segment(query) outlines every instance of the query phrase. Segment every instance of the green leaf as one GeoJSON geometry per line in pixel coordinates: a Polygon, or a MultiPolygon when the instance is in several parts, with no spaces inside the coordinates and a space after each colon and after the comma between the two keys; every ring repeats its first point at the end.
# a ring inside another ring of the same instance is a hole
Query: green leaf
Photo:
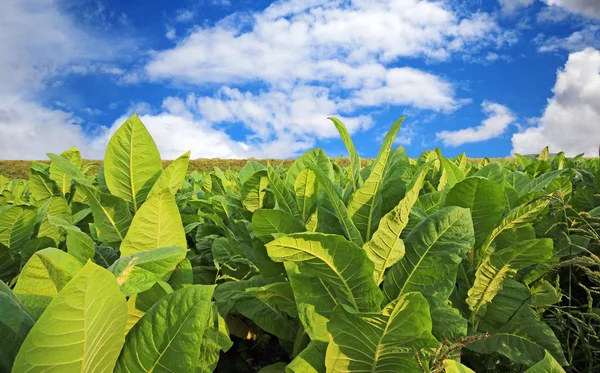
{"type": "Polygon", "coordinates": [[[278,173],[270,166],[268,166],[268,177],[270,188],[275,197],[279,208],[287,212],[299,220],[303,219],[299,211],[298,205],[294,197],[286,184],[280,177],[278,173]]]}
{"type": "Polygon", "coordinates": [[[47,200],[53,196],[60,195],[58,188],[54,182],[50,178],[49,173],[34,169],[32,162],[32,166],[30,169],[28,177],[29,181],[29,187],[31,195],[31,202],[37,205],[41,205],[45,200],[47,200]]]}
{"type": "Polygon", "coordinates": [[[543,359],[524,372],[525,373],[564,373],[565,371],[552,355],[547,351],[546,351],[543,359]]]}
{"type": "Polygon", "coordinates": [[[112,275],[101,267],[89,262],[60,292],[58,296],[53,300],[29,333],[18,354],[13,368],[14,372],[47,372],[50,366],[53,372],[89,372],[96,371],[111,372],[123,346],[127,312],[126,298],[120,293],[112,275]]]}
{"type": "Polygon", "coordinates": [[[47,217],[50,224],[64,229],[67,233],[66,246],[67,244],[67,252],[78,260],[84,265],[86,264],[89,259],[94,259],[96,252],[92,238],[78,228],[67,221],[61,218],[50,216],[47,217]]]}
{"type": "Polygon", "coordinates": [[[477,177],[482,177],[497,184],[497,185],[502,186],[504,185],[505,179],[504,169],[501,163],[494,162],[482,168],[473,175],[477,177]]]}
{"type": "Polygon", "coordinates": [[[467,345],[466,348],[482,354],[499,353],[507,357],[516,363],[530,366],[534,365],[544,358],[547,349],[561,365],[567,365],[561,345],[550,327],[536,315],[533,311],[528,308],[523,308],[517,315],[510,320],[507,324],[497,331],[492,332],[489,337],[467,345]]]}
{"type": "Polygon", "coordinates": [[[265,303],[284,312],[293,317],[297,317],[296,304],[294,298],[293,291],[290,284],[286,282],[275,282],[264,286],[245,288],[246,293],[250,294],[265,303]]]}
{"type": "Polygon", "coordinates": [[[459,264],[469,249],[473,246],[474,240],[473,225],[469,210],[458,207],[447,207],[429,216],[415,228],[411,232],[405,241],[406,247],[406,253],[403,259],[391,267],[385,280],[383,289],[388,299],[394,299],[403,294],[414,291],[419,291],[434,306],[446,301],[454,289],[459,264]]]}
{"type": "Polygon", "coordinates": [[[75,275],[80,271],[83,266],[79,261],[72,256],[60,250],[53,248],[48,248],[36,252],[30,259],[22,270],[15,287],[14,292],[19,298],[25,306],[34,320],[37,320],[52,300],[75,275]]]}
{"type": "Polygon", "coordinates": [[[387,305],[380,313],[359,313],[351,312],[343,306],[337,306],[332,313],[328,328],[332,336],[332,342],[328,345],[326,355],[326,363],[327,371],[332,373],[339,372],[419,372],[420,368],[416,355],[421,349],[437,347],[439,343],[435,339],[431,333],[432,326],[427,302],[419,293],[408,293],[387,305]]]}
{"type": "Polygon", "coordinates": [[[296,218],[285,211],[281,210],[275,210],[259,209],[254,211],[252,218],[252,229],[257,238],[261,239],[265,243],[269,242],[277,238],[288,234],[302,232],[306,231],[303,225],[296,218]]]}
{"type": "Polygon", "coordinates": [[[550,239],[537,239],[535,240],[523,241],[513,246],[493,253],[478,267],[473,287],[469,290],[468,295],[467,302],[472,312],[472,319],[476,320],[484,314],[486,305],[491,302],[501,289],[505,279],[510,277],[519,270],[528,266],[544,262],[552,257],[553,251],[553,241],[550,239]]]}
{"type": "Polygon", "coordinates": [[[152,187],[152,188],[148,194],[147,199],[168,189],[174,196],[181,187],[188,169],[191,151],[188,151],[171,163],[160,175],[152,187]]]}
{"type": "Polygon", "coordinates": [[[164,297],[139,320],[127,335],[125,344],[118,360],[115,372],[193,372],[200,356],[200,349],[205,331],[211,323],[209,319],[211,312],[211,301],[215,285],[193,285],[179,290],[164,297]]]}
{"type": "MultiPolygon", "coordinates": [[[[58,165],[50,164],[50,179],[54,181],[59,188],[63,196],[70,192],[72,179],[68,175],[64,173],[58,165]]],[[[61,157],[65,159],[76,167],[80,168],[82,164],[82,159],[80,151],[77,147],[73,147],[60,154],[61,157]]]]}
{"type": "Polygon", "coordinates": [[[436,149],[436,150],[440,164],[441,173],[438,187],[438,191],[441,191],[448,186],[451,188],[458,183],[465,179],[465,176],[458,166],[457,166],[452,162],[442,156],[440,148],[436,149]]]}
{"type": "Polygon", "coordinates": [[[297,328],[287,314],[277,307],[272,304],[259,299],[250,293],[245,291],[248,288],[254,288],[268,285],[272,281],[261,276],[255,276],[247,280],[226,282],[219,285],[215,292],[215,298],[218,302],[221,315],[227,315],[233,306],[241,314],[252,321],[265,331],[274,335],[281,339],[293,341],[295,337],[297,328]]]}
{"type": "Polygon", "coordinates": [[[365,244],[363,248],[366,252],[368,257],[374,264],[374,278],[378,285],[382,282],[387,269],[399,261],[405,255],[405,247],[400,235],[408,223],[410,211],[418,199],[419,194],[428,171],[428,167],[424,167],[417,175],[409,187],[404,198],[400,202],[393,210],[388,213],[380,220],[379,227],[370,241],[365,244]]]}
{"type": "Polygon", "coordinates": [[[0,371],[6,372],[10,372],[14,361],[21,346],[27,335],[35,322],[27,313],[26,309],[5,283],[0,280],[0,371]]]}
{"type": "Polygon", "coordinates": [[[325,363],[325,354],[327,345],[321,342],[315,341],[311,341],[305,349],[292,360],[287,366],[286,373],[321,373],[326,371],[325,363]]]}
{"type": "Polygon", "coordinates": [[[347,241],[341,236],[316,233],[296,233],[279,238],[266,245],[269,256],[276,262],[293,262],[297,264],[301,272],[317,276],[325,283],[333,287],[335,291],[337,301],[341,304],[349,305],[360,311],[378,311],[384,297],[373,278],[373,265],[367,257],[365,252],[353,243],[347,241]]]}
{"type": "Polygon", "coordinates": [[[216,307],[212,306],[209,318],[209,324],[203,336],[200,349],[200,355],[195,372],[198,373],[212,373],[216,367],[219,360],[221,351],[226,352],[234,345],[230,339],[230,334],[225,320],[222,316],[218,314],[216,307]]]}
{"type": "Polygon", "coordinates": [[[185,257],[187,249],[179,247],[163,247],[157,249],[145,252],[139,252],[127,257],[123,257],[116,261],[108,268],[115,276],[122,292],[128,296],[132,294],[139,293],[149,289],[158,281],[162,279],[176,268],[177,264],[182,261],[185,257]]]}
{"type": "Polygon", "coordinates": [[[335,176],[332,164],[329,158],[323,150],[319,148],[315,148],[306,152],[293,162],[286,174],[286,183],[291,187],[293,186],[301,171],[305,169],[310,165],[312,165],[320,171],[324,177],[332,181],[335,179],[335,176]]]}
{"type": "Polygon", "coordinates": [[[453,341],[457,340],[457,338],[466,336],[468,329],[467,320],[462,316],[458,310],[447,304],[443,304],[438,307],[431,310],[432,328],[432,333],[437,340],[442,341],[446,340],[453,341]]]}
{"type": "Polygon", "coordinates": [[[356,189],[348,205],[348,214],[361,234],[364,241],[369,241],[378,224],[381,217],[381,197],[377,198],[380,192],[380,188],[391,151],[392,144],[396,137],[401,124],[406,117],[402,117],[393,124],[384,139],[381,147],[374,162],[373,167],[369,176],[360,188],[356,189]]]}
{"type": "Polygon", "coordinates": [[[337,304],[335,292],[332,286],[327,284],[319,277],[301,272],[296,264],[292,262],[285,262],[285,268],[293,291],[299,318],[311,340],[328,343],[330,339],[329,333],[326,326],[331,313],[337,304]]]}
{"type": "Polygon", "coordinates": [[[483,244],[476,257],[480,263],[483,259],[484,260],[490,250],[491,244],[500,234],[506,230],[520,227],[524,224],[531,223],[548,205],[551,199],[545,198],[527,204],[521,205],[510,211],[492,231],[483,244]]]}
{"type": "Polygon", "coordinates": [[[501,218],[505,208],[505,201],[503,191],[495,182],[479,177],[470,177],[458,183],[447,194],[445,201],[445,206],[457,206],[470,209],[472,217],[475,236],[475,246],[479,247],[489,235],[491,231],[497,224],[501,218]]]}
{"type": "Polygon", "coordinates": [[[183,259],[180,263],[178,263],[169,280],[169,284],[173,287],[174,291],[193,284],[193,270],[191,262],[187,259],[183,259]]]}
{"type": "Polygon", "coordinates": [[[47,237],[52,239],[57,246],[61,240],[63,233],[62,229],[50,223],[48,219],[51,216],[57,217],[69,220],[71,216],[71,209],[66,199],[61,196],[54,196],[46,202],[47,206],[45,216],[41,215],[43,218],[39,227],[38,237],[47,237]]]}
{"type": "Polygon", "coordinates": [[[448,359],[443,361],[445,370],[445,373],[475,373],[474,371],[458,362],[454,360],[450,360],[448,359]]]}
{"type": "Polygon", "coordinates": [[[0,212],[0,244],[1,244],[13,250],[17,250],[25,244],[31,238],[37,219],[37,211],[35,207],[25,206],[12,206],[0,212]]]}
{"type": "Polygon", "coordinates": [[[140,252],[149,251],[161,247],[174,246],[182,248],[187,248],[187,243],[180,213],[173,195],[167,191],[163,191],[162,193],[154,195],[147,200],[141,207],[134,217],[130,227],[120,247],[121,256],[128,256],[140,252]]]}
{"type": "Polygon", "coordinates": [[[304,168],[298,175],[293,185],[300,214],[303,216],[304,221],[308,221],[311,215],[316,210],[318,197],[318,185],[316,176],[314,172],[308,168],[304,168]]]}
{"type": "Polygon", "coordinates": [[[96,191],[90,188],[82,187],[83,191],[88,199],[94,220],[95,226],[98,232],[98,239],[103,242],[121,242],[127,233],[132,220],[132,217],[127,202],[118,197],[96,191]]]}
{"type": "Polygon", "coordinates": [[[61,156],[50,153],[45,153],[52,162],[51,166],[57,174],[59,172],[63,174],[63,176],[75,181],[77,183],[84,186],[89,188],[93,188],[93,184],[88,180],[78,166],[72,163],[67,159],[61,156]]]}
{"type": "Polygon", "coordinates": [[[243,206],[247,209],[252,212],[263,207],[266,195],[266,189],[269,185],[269,181],[266,170],[256,172],[241,186],[241,198],[243,206]]]}
{"type": "Polygon", "coordinates": [[[141,206],[162,170],[162,164],[159,152],[152,137],[136,114],[134,114],[122,124],[109,140],[104,159],[104,175],[108,189],[113,194],[132,204],[135,212],[141,206]]]}
{"type": "Polygon", "coordinates": [[[325,211],[319,213],[319,223],[324,221],[323,216],[325,212],[336,217],[340,225],[345,236],[352,242],[361,247],[364,243],[359,231],[350,217],[345,205],[337,191],[332,181],[328,178],[317,168],[310,164],[310,168],[316,176],[322,189],[324,194],[321,201],[322,205],[318,207],[325,209],[325,211]]]}
{"type": "Polygon", "coordinates": [[[248,161],[240,171],[239,175],[240,183],[243,184],[251,177],[256,173],[260,171],[263,171],[267,169],[265,166],[257,162],[253,161],[248,161]]]}
{"type": "Polygon", "coordinates": [[[344,124],[338,119],[334,117],[327,118],[333,122],[341,137],[347,149],[350,160],[350,170],[352,182],[352,186],[354,190],[356,190],[363,185],[363,181],[360,175],[361,165],[361,161],[357,151],[347,130],[344,124]]]}

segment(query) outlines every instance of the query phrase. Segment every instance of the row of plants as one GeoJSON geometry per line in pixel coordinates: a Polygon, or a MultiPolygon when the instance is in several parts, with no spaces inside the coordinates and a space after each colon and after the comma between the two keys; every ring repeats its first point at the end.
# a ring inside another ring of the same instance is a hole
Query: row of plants
{"type": "Polygon", "coordinates": [[[374,161],[364,166],[343,123],[331,117],[349,153],[349,165],[330,159],[321,148],[308,151],[287,167],[250,161],[239,171],[188,172],[189,151],[164,168],[157,147],[139,118],[133,115],[113,134],[102,165],[84,164],[77,147],[58,155],[48,154],[51,163],[32,162],[27,180],[0,178],[0,372],[293,372],[593,372],[599,370],[600,264],[598,249],[600,226],[600,163],[598,159],[568,158],[561,153],[551,157],[547,148],[536,158],[519,156],[512,161],[472,163],[464,154],[449,160],[437,149],[410,160],[403,147],[391,149],[403,119],[391,126],[374,161]]]}

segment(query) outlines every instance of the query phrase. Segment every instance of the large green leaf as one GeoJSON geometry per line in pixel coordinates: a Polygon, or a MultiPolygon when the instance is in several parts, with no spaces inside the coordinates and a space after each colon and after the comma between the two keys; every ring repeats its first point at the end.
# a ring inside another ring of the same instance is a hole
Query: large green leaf
{"type": "Polygon", "coordinates": [[[319,170],[323,175],[325,177],[332,181],[335,179],[333,167],[329,158],[323,150],[319,148],[315,148],[306,152],[296,159],[287,171],[286,178],[286,183],[292,188],[301,171],[307,168],[311,164],[319,170]]]}
{"type": "Polygon", "coordinates": [[[292,262],[286,262],[285,267],[294,295],[298,316],[306,332],[310,337],[312,341],[318,341],[328,343],[330,340],[330,336],[327,330],[327,324],[331,313],[337,304],[335,292],[331,285],[327,284],[320,278],[300,271],[297,264],[292,262]]]}
{"type": "Polygon", "coordinates": [[[149,251],[161,247],[174,246],[183,248],[187,248],[187,243],[180,213],[173,195],[168,191],[164,191],[159,194],[154,195],[147,200],[141,207],[134,217],[130,227],[120,247],[121,256],[129,256],[138,252],[149,251]]]}
{"type": "Polygon", "coordinates": [[[359,231],[350,217],[345,205],[335,186],[332,181],[328,178],[317,168],[313,165],[308,166],[316,176],[323,193],[320,201],[319,224],[325,221],[325,214],[335,217],[338,221],[344,235],[351,241],[357,245],[362,247],[363,241],[359,231]]]}
{"type": "Polygon", "coordinates": [[[503,192],[499,185],[492,181],[478,177],[470,177],[458,183],[448,192],[445,201],[445,206],[457,206],[470,209],[473,222],[475,237],[475,247],[480,246],[500,220],[505,208],[505,201],[503,192]]]}
{"type": "Polygon", "coordinates": [[[341,304],[349,305],[360,311],[378,311],[384,298],[373,277],[373,265],[362,249],[340,236],[315,233],[297,233],[279,238],[266,245],[269,256],[276,262],[295,262],[301,271],[318,277],[334,289],[337,301],[341,304]]]}
{"type": "Polygon", "coordinates": [[[253,175],[257,172],[266,170],[267,168],[263,165],[257,162],[253,161],[248,161],[240,171],[239,174],[239,179],[241,184],[243,184],[253,175]]]}
{"type": "Polygon", "coordinates": [[[261,170],[253,174],[241,187],[241,200],[244,207],[252,212],[263,207],[266,195],[266,189],[269,184],[268,174],[266,170],[261,170]]]}
{"type": "Polygon", "coordinates": [[[493,253],[478,267],[473,287],[469,290],[468,295],[467,302],[472,312],[472,320],[476,321],[485,311],[486,305],[491,302],[501,289],[505,279],[512,276],[519,270],[528,266],[544,262],[552,257],[553,251],[553,241],[550,239],[535,239],[518,243],[513,246],[493,253]]]}
{"type": "Polygon", "coordinates": [[[510,211],[490,233],[476,254],[475,258],[480,262],[486,258],[489,253],[492,243],[503,231],[520,227],[525,224],[530,223],[542,213],[551,201],[547,198],[543,198],[527,204],[521,205],[510,211]]]}
{"type": "Polygon", "coordinates": [[[506,178],[504,173],[504,169],[501,163],[495,162],[485,166],[475,173],[474,176],[478,177],[482,177],[499,185],[499,186],[503,186],[506,178]]]}
{"type": "Polygon", "coordinates": [[[285,373],[321,373],[326,371],[325,363],[325,358],[326,346],[323,342],[311,341],[307,347],[287,365],[285,373]]]}
{"type": "Polygon", "coordinates": [[[361,168],[361,161],[357,151],[347,130],[344,124],[338,119],[334,117],[327,118],[333,122],[341,137],[348,152],[350,160],[350,170],[353,190],[356,190],[364,184],[360,174],[361,168]]]}
{"type": "Polygon", "coordinates": [[[268,177],[270,188],[276,199],[278,206],[283,210],[287,212],[295,217],[299,220],[303,219],[300,214],[297,202],[287,185],[281,178],[277,172],[269,165],[267,169],[268,171],[268,177]]]}
{"type": "Polygon", "coordinates": [[[67,252],[77,259],[84,265],[86,264],[89,259],[93,259],[96,255],[96,251],[94,243],[91,237],[82,231],[77,227],[71,224],[67,221],[61,218],[50,216],[48,216],[49,223],[65,230],[67,235],[66,242],[67,248],[67,252]]]}
{"type": "Polygon", "coordinates": [[[458,183],[465,179],[463,171],[451,161],[442,156],[440,148],[436,149],[436,150],[440,164],[441,173],[439,182],[438,187],[438,191],[442,191],[444,188],[449,187],[451,188],[458,183]]]}
{"type": "Polygon", "coordinates": [[[61,228],[50,223],[48,219],[51,216],[69,220],[71,217],[71,209],[66,199],[62,196],[54,196],[45,203],[45,215],[42,214],[43,217],[38,232],[38,237],[47,237],[52,239],[58,245],[63,235],[63,232],[61,228]]]}
{"type": "Polygon", "coordinates": [[[455,360],[450,360],[448,359],[443,361],[445,370],[443,371],[446,373],[475,373],[474,371],[467,367],[463,365],[459,362],[455,360]]]}
{"type": "Polygon", "coordinates": [[[22,270],[15,287],[14,292],[26,307],[33,319],[37,320],[52,300],[61,290],[79,271],[83,266],[79,261],[72,256],[60,250],[53,248],[48,248],[39,251],[34,254],[26,264],[22,270]]]}
{"type": "Polygon", "coordinates": [[[149,289],[158,281],[173,271],[176,267],[185,257],[187,249],[179,247],[164,247],[145,252],[139,252],[127,257],[122,257],[111,265],[108,269],[117,277],[117,283],[124,294],[128,296],[132,294],[139,293],[149,289]]]}
{"type": "Polygon", "coordinates": [[[5,372],[10,372],[12,365],[21,345],[34,324],[34,320],[29,315],[25,308],[19,300],[5,283],[0,280],[0,371],[5,372]]]}
{"type": "Polygon", "coordinates": [[[127,202],[118,197],[96,191],[92,188],[82,187],[83,191],[88,199],[94,220],[95,226],[98,232],[98,240],[109,243],[116,242],[120,242],[124,239],[132,220],[132,217],[127,202]]]}
{"type": "Polygon", "coordinates": [[[405,117],[402,117],[393,124],[384,139],[381,147],[374,162],[373,167],[369,176],[365,181],[363,185],[355,191],[348,205],[348,214],[361,234],[364,241],[369,241],[378,224],[381,217],[381,203],[380,188],[390,153],[392,144],[396,136],[405,117]]]}
{"type": "Polygon", "coordinates": [[[52,162],[51,166],[55,171],[56,173],[60,172],[65,177],[72,180],[81,185],[91,188],[94,186],[85,176],[78,166],[77,166],[68,159],[61,156],[50,153],[45,153],[52,162]]]}
{"type": "Polygon", "coordinates": [[[525,373],[564,373],[565,371],[552,355],[547,351],[546,351],[543,359],[524,372],[525,373]]]}
{"type": "Polygon", "coordinates": [[[263,286],[246,288],[245,292],[255,297],[265,303],[284,312],[293,317],[297,317],[296,303],[295,303],[293,291],[289,282],[274,282],[263,286]]]}
{"type": "Polygon", "coordinates": [[[285,211],[281,210],[277,210],[257,209],[252,216],[252,229],[258,238],[265,242],[269,242],[281,236],[293,233],[304,232],[306,230],[299,220],[285,211]]]}
{"type": "Polygon", "coordinates": [[[122,124],[109,140],[104,159],[104,175],[107,187],[113,195],[117,196],[132,204],[135,212],[141,206],[162,170],[162,164],[159,152],[153,138],[135,113],[122,124]]]}
{"type": "Polygon", "coordinates": [[[195,373],[209,373],[213,372],[219,360],[221,351],[226,352],[231,348],[233,344],[230,338],[230,334],[225,320],[217,311],[216,307],[212,306],[208,326],[203,336],[200,349],[200,354],[195,373]]]}
{"type": "Polygon", "coordinates": [[[366,243],[363,247],[369,258],[374,264],[374,276],[375,280],[379,285],[383,280],[386,269],[398,262],[405,255],[405,247],[400,235],[408,223],[410,211],[417,200],[425,178],[427,174],[428,168],[424,168],[418,174],[408,188],[405,196],[395,208],[384,216],[380,221],[379,227],[370,241],[366,243]]]}
{"type": "MultiPolygon", "coordinates": [[[[63,196],[70,192],[72,179],[68,175],[64,173],[58,165],[51,164],[50,169],[50,179],[54,181],[59,188],[63,196]]],[[[82,159],[80,151],[77,147],[73,147],[60,154],[61,157],[65,159],[76,167],[80,168],[82,164],[82,159]]]]}
{"type": "Polygon", "coordinates": [[[200,349],[205,331],[212,323],[210,319],[211,311],[211,301],[215,285],[195,285],[178,290],[165,296],[146,313],[135,325],[127,335],[125,344],[118,360],[115,372],[193,372],[200,357],[200,349]]]}
{"type": "Polygon", "coordinates": [[[174,195],[181,187],[188,169],[191,151],[188,151],[171,163],[160,175],[152,187],[147,197],[148,198],[165,190],[169,190],[174,195]]]}
{"type": "MultiPolygon", "coordinates": [[[[60,195],[58,188],[54,182],[50,178],[49,171],[35,167],[36,162],[34,160],[30,169],[28,177],[29,181],[29,187],[31,195],[31,202],[36,205],[41,205],[46,200],[56,195],[60,195]]],[[[42,164],[46,167],[49,167],[45,164],[42,164]]]]}
{"type": "Polygon", "coordinates": [[[414,291],[420,291],[433,306],[445,302],[452,292],[455,286],[458,265],[474,243],[473,223],[468,209],[457,207],[447,207],[429,216],[411,231],[405,242],[406,246],[406,254],[399,262],[392,266],[384,282],[384,291],[389,299],[394,299],[403,294],[414,291]]]}
{"type": "Polygon", "coordinates": [[[367,372],[389,373],[406,372],[420,372],[421,370],[416,354],[422,349],[436,347],[438,343],[431,333],[432,326],[427,302],[419,293],[407,293],[389,304],[379,313],[358,313],[348,310],[343,306],[337,306],[332,313],[328,328],[332,336],[332,340],[327,349],[325,361],[328,373],[367,372]]]}
{"type": "Polygon", "coordinates": [[[529,308],[524,308],[505,325],[501,329],[491,332],[489,337],[467,345],[467,348],[479,353],[489,354],[494,353],[499,353],[519,364],[530,366],[534,365],[544,358],[547,350],[562,365],[567,365],[561,345],[550,327],[543,321],[529,308]]]}
{"type": "Polygon", "coordinates": [[[13,250],[17,250],[27,242],[33,233],[34,228],[37,220],[37,211],[35,207],[23,206],[12,206],[0,212],[0,244],[1,244],[13,250]]]}
{"type": "Polygon", "coordinates": [[[305,167],[298,175],[293,185],[300,214],[301,214],[304,221],[308,221],[311,215],[316,209],[318,197],[318,185],[316,175],[311,169],[305,167]]]}
{"type": "Polygon", "coordinates": [[[101,267],[89,262],[61,291],[38,320],[25,340],[17,356],[13,370],[15,372],[112,372],[124,342],[124,335],[127,313],[126,299],[120,292],[112,275],[101,267]]]}
{"type": "Polygon", "coordinates": [[[258,287],[266,286],[271,283],[271,279],[267,279],[262,276],[255,276],[247,280],[226,282],[218,286],[215,292],[215,299],[218,301],[220,313],[224,315],[228,314],[231,308],[234,307],[241,314],[251,320],[262,329],[276,336],[281,339],[293,341],[295,337],[297,328],[288,314],[274,304],[260,299],[253,295],[252,292],[246,292],[246,289],[254,289],[258,287]]]}

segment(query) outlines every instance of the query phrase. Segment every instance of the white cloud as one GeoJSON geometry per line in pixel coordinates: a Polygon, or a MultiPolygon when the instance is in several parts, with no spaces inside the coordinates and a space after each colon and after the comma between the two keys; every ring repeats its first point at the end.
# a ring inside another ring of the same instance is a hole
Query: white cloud
{"type": "Polygon", "coordinates": [[[449,146],[456,147],[464,144],[485,141],[497,137],[505,133],[508,128],[516,119],[512,112],[506,107],[496,103],[486,101],[482,103],[482,110],[488,117],[484,120],[480,126],[467,128],[456,131],[442,131],[436,134],[436,138],[442,141],[445,146],[449,146]]]}
{"type": "Polygon", "coordinates": [[[553,37],[545,38],[542,34],[534,40],[539,44],[538,50],[541,52],[555,52],[564,50],[570,52],[580,51],[588,47],[595,47],[600,46],[600,26],[594,25],[587,25],[582,30],[574,32],[569,36],[562,38],[554,36],[553,37]]]}
{"type": "Polygon", "coordinates": [[[544,0],[545,3],[550,6],[558,6],[562,7],[571,12],[577,13],[589,18],[596,18],[600,19],[600,1],[596,0],[544,0]]]}
{"type": "Polygon", "coordinates": [[[600,51],[592,48],[588,48],[580,52],[570,54],[564,69],[558,71],[556,83],[553,90],[554,93],[537,125],[524,130],[512,136],[513,152],[526,154],[540,152],[546,145],[554,152],[564,151],[569,157],[583,152],[589,156],[597,156],[600,143],[600,82],[600,51]]]}
{"type": "MultiPolygon", "coordinates": [[[[359,109],[387,106],[402,106],[437,112],[451,112],[469,100],[457,99],[453,84],[440,76],[398,63],[409,58],[421,58],[431,61],[445,61],[456,55],[469,55],[484,47],[500,47],[514,42],[514,34],[502,31],[489,14],[477,13],[464,16],[454,12],[447,3],[416,0],[337,1],[313,0],[289,0],[275,2],[262,12],[250,15],[234,14],[211,26],[196,28],[173,48],[154,53],[144,72],[151,80],[193,85],[220,84],[224,86],[215,97],[205,97],[198,100],[202,117],[214,123],[242,125],[251,132],[249,140],[259,142],[261,147],[291,138],[308,147],[317,139],[337,137],[336,131],[325,118],[337,114],[344,116],[351,133],[370,127],[373,119],[367,114],[362,116],[355,114],[359,109]],[[264,88],[258,93],[244,90],[246,85],[258,83],[264,88]]],[[[285,155],[294,155],[289,148],[282,148],[285,155]]]]}
{"type": "Polygon", "coordinates": [[[249,22],[232,21],[228,18],[212,27],[198,28],[174,48],[156,53],[146,68],[147,75],[156,79],[169,79],[189,83],[227,83],[252,80],[275,81],[285,80],[324,81],[356,76],[365,66],[384,65],[403,57],[423,57],[434,60],[444,60],[469,48],[505,42],[506,36],[488,14],[477,13],[468,18],[460,18],[442,3],[412,0],[382,0],[367,2],[356,0],[348,3],[332,2],[322,0],[310,2],[292,0],[276,2],[262,13],[255,14],[249,22]]]}
{"type": "Polygon", "coordinates": [[[0,159],[45,159],[45,152],[60,152],[74,145],[85,147],[89,154],[96,154],[90,146],[91,139],[86,135],[80,125],[82,121],[66,110],[64,103],[61,110],[49,109],[36,102],[36,96],[53,77],[69,74],[85,74],[96,73],[112,75],[119,75],[124,72],[108,63],[119,53],[121,46],[119,42],[108,43],[104,40],[83,31],[75,25],[71,18],[60,12],[55,2],[31,0],[5,0],[0,3],[0,63],[0,159]]]}
{"type": "Polygon", "coordinates": [[[176,22],[183,22],[181,23],[190,22],[195,16],[195,12],[191,10],[187,9],[179,9],[175,18],[176,22]]]}
{"type": "Polygon", "coordinates": [[[503,12],[508,13],[512,13],[516,11],[516,10],[520,8],[529,6],[534,3],[535,0],[499,0],[500,3],[502,7],[503,12]]]}
{"type": "Polygon", "coordinates": [[[35,103],[14,98],[0,102],[0,159],[46,159],[46,152],[59,153],[75,145],[83,149],[85,157],[95,157],[101,154],[100,150],[92,146],[93,139],[86,136],[80,125],[80,120],[69,113],[64,111],[47,109],[35,103]]]}
{"type": "Polygon", "coordinates": [[[167,32],[166,30],[165,36],[167,39],[172,40],[176,38],[176,31],[174,27],[167,26],[167,32]]]}

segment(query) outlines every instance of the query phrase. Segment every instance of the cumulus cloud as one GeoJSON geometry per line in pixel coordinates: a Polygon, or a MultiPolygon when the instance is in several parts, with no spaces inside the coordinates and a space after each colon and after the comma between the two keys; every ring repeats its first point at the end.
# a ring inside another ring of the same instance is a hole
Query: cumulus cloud
{"type": "Polygon", "coordinates": [[[484,141],[497,137],[505,133],[508,128],[516,119],[512,112],[507,107],[493,102],[486,101],[482,103],[482,110],[487,116],[480,126],[467,128],[456,131],[442,131],[436,134],[436,138],[442,141],[445,146],[449,146],[456,147],[468,143],[472,143],[484,141]]]}
{"type": "Polygon", "coordinates": [[[600,2],[596,0],[544,0],[545,3],[550,6],[558,6],[562,7],[571,12],[577,13],[589,18],[593,18],[600,19],[600,2]]]}
{"type": "Polygon", "coordinates": [[[269,147],[270,143],[293,143],[293,138],[306,149],[317,140],[338,136],[335,130],[325,118],[331,115],[340,115],[345,119],[351,133],[369,128],[373,121],[369,115],[356,115],[357,110],[387,106],[402,106],[437,112],[452,112],[469,100],[457,99],[453,85],[444,78],[423,70],[404,66],[398,63],[401,59],[418,58],[433,61],[446,61],[456,55],[466,56],[484,47],[501,47],[512,42],[515,36],[501,30],[492,17],[484,12],[461,16],[452,10],[447,3],[416,0],[337,1],[313,0],[286,0],[275,2],[263,11],[250,15],[233,15],[211,26],[198,27],[172,48],[155,52],[142,73],[152,80],[192,85],[220,84],[224,86],[215,97],[198,98],[199,115],[214,123],[240,123],[251,133],[248,139],[263,149],[278,150],[274,155],[294,155],[291,149],[298,151],[302,147],[269,147]],[[245,85],[257,83],[265,87],[259,92],[246,90],[245,85]]]}
{"type": "Polygon", "coordinates": [[[526,154],[538,152],[546,146],[550,146],[552,152],[564,151],[568,156],[572,156],[583,153],[589,156],[597,156],[600,143],[600,81],[600,51],[592,48],[588,48],[582,51],[570,54],[564,69],[558,71],[556,84],[553,89],[554,96],[550,99],[544,112],[537,125],[525,129],[513,135],[512,140],[513,152],[526,154]]]}
{"type": "MultiPolygon", "coordinates": [[[[104,40],[88,33],[77,27],[70,17],[60,12],[55,2],[28,0],[8,0],[0,2],[0,96],[0,159],[45,159],[45,152],[60,152],[74,145],[80,146],[91,155],[98,154],[92,146],[93,139],[84,132],[81,126],[81,120],[65,109],[50,109],[36,102],[36,96],[54,76],[68,74],[97,74],[120,75],[124,71],[111,65],[110,61],[119,53],[121,47],[118,42],[108,43],[104,40]]],[[[104,130],[99,127],[97,135],[104,130]]]]}

